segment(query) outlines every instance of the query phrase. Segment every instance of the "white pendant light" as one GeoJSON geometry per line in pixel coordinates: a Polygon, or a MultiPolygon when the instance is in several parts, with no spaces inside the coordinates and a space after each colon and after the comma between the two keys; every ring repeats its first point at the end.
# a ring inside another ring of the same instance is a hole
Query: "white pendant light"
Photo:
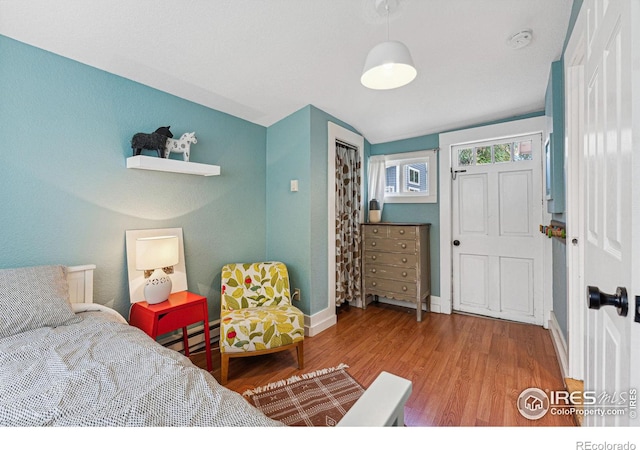
{"type": "Polygon", "coordinates": [[[405,85],[413,81],[417,74],[411,55],[405,44],[397,41],[391,41],[388,39],[389,33],[389,5],[388,0],[378,0],[376,4],[378,11],[382,5],[387,16],[387,41],[377,45],[368,53],[361,78],[361,83],[368,88],[378,90],[384,90],[397,88],[405,85]]]}

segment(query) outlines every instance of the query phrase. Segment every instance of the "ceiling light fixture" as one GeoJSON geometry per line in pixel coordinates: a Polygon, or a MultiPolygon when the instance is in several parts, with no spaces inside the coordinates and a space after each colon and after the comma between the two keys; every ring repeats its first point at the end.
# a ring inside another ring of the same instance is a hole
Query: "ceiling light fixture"
{"type": "Polygon", "coordinates": [[[387,18],[387,41],[380,43],[370,50],[367,56],[361,78],[361,83],[368,88],[378,90],[384,90],[397,88],[408,84],[416,77],[417,73],[410,53],[406,45],[401,42],[389,40],[389,18],[390,6],[388,0],[376,0],[376,11],[385,11],[387,18]]]}

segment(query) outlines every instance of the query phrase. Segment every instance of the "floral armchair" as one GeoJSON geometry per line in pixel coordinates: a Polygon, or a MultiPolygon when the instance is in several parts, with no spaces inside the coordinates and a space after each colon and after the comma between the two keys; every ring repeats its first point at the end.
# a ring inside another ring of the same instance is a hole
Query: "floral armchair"
{"type": "Polygon", "coordinates": [[[221,307],[220,340],[221,362],[221,384],[226,384],[228,375],[229,358],[253,356],[297,348],[298,369],[303,369],[304,363],[303,355],[304,323],[303,313],[292,305],[287,267],[282,262],[258,262],[256,263],[237,263],[225,265],[222,269],[221,280],[221,307]]]}

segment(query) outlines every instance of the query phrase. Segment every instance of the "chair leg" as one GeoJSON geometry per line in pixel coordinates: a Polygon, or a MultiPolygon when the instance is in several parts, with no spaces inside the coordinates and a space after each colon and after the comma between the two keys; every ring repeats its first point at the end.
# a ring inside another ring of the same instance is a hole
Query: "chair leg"
{"type": "Polygon", "coordinates": [[[298,366],[299,369],[304,369],[304,356],[303,345],[303,341],[300,341],[297,346],[297,350],[298,366]]]}
{"type": "Polygon", "coordinates": [[[227,382],[228,374],[229,356],[225,353],[221,353],[221,380],[220,384],[224,386],[227,382]]]}

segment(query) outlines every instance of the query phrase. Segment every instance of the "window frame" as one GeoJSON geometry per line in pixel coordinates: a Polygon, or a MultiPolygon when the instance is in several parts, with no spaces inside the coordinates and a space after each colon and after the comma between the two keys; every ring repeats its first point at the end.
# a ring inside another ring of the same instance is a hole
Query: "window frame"
{"type": "Polygon", "coordinates": [[[385,192],[384,203],[437,203],[438,173],[437,149],[418,151],[385,155],[385,167],[394,166],[399,166],[398,175],[399,176],[398,185],[401,189],[404,184],[405,171],[403,166],[419,163],[425,163],[427,171],[426,173],[428,185],[428,194],[421,192],[385,192]]]}

